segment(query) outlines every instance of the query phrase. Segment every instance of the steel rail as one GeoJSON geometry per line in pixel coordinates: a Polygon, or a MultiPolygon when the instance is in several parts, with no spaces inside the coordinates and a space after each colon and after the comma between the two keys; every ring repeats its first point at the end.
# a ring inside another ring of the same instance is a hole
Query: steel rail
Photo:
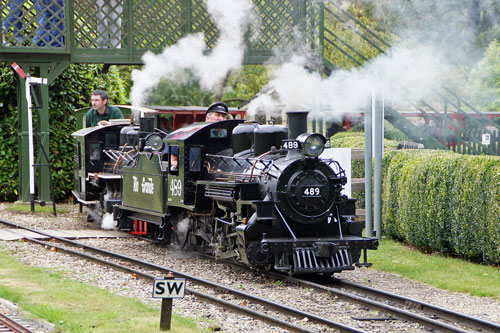
{"type": "MultiPolygon", "coordinates": [[[[296,332],[313,332],[301,327],[284,321],[248,308],[243,307],[205,293],[190,288],[186,288],[186,292],[215,305],[221,305],[234,311],[240,313],[247,315],[273,325],[277,326],[296,332]]],[[[133,274],[136,276],[153,281],[159,276],[152,275],[133,268],[100,258],[50,243],[27,237],[25,239],[30,242],[47,247],[51,249],[54,248],[58,251],[74,256],[76,256],[122,271],[133,274]]],[[[80,248],[86,250],[89,248],[83,247],[80,248]]],[[[121,256],[120,259],[127,260],[121,256]]]]}
{"type": "Polygon", "coordinates": [[[3,332],[27,333],[31,333],[32,331],[18,323],[4,314],[0,313],[0,331],[3,332]],[[2,328],[8,329],[10,331],[6,331],[2,328]]]}
{"type": "Polygon", "coordinates": [[[440,331],[461,332],[466,331],[449,324],[442,323],[434,319],[434,317],[441,318],[451,322],[457,322],[462,325],[475,329],[481,329],[490,332],[500,332],[500,326],[498,324],[473,317],[414,299],[394,294],[373,288],[364,286],[336,278],[333,278],[334,283],[343,288],[374,296],[382,299],[402,305],[414,308],[431,315],[433,318],[428,318],[417,314],[378,302],[367,299],[361,296],[355,296],[337,289],[319,284],[313,282],[277,274],[282,279],[297,285],[310,288],[337,296],[344,299],[376,309],[393,314],[397,317],[409,320],[413,322],[417,322],[427,327],[431,327],[440,331]]]}
{"type": "MultiPolygon", "coordinates": [[[[344,332],[363,332],[361,331],[300,310],[273,302],[266,299],[249,294],[215,283],[166,267],[157,265],[134,258],[72,241],[63,238],[61,241],[101,255],[105,255],[119,259],[128,261],[143,268],[154,269],[159,271],[165,274],[172,273],[177,277],[183,277],[188,280],[213,289],[217,291],[222,291],[227,292],[241,299],[246,299],[270,308],[281,313],[289,315],[301,319],[306,317],[312,321],[324,325],[338,329],[344,332]]],[[[138,275],[153,279],[156,277],[146,273],[118,264],[79,252],[70,250],[53,244],[26,237],[26,240],[46,246],[54,247],[59,250],[76,255],[123,270],[130,271],[138,275]]],[[[226,301],[218,299],[210,295],[194,290],[188,288],[187,291],[199,297],[212,302],[225,304],[230,304],[231,308],[243,313],[247,313],[247,308],[235,305],[226,301]]],[[[294,331],[302,332],[307,330],[298,326],[258,313],[254,311],[259,316],[258,318],[294,331]]]]}
{"type": "MultiPolygon", "coordinates": [[[[407,306],[417,309],[433,317],[430,318],[388,305],[344,292],[337,289],[309,281],[287,276],[272,272],[261,270],[257,270],[262,273],[271,277],[283,280],[298,286],[312,288],[319,291],[335,295],[345,300],[362,305],[388,313],[392,314],[397,318],[409,320],[434,329],[445,332],[466,332],[455,326],[440,322],[433,318],[440,318],[448,321],[455,322],[473,329],[479,329],[491,332],[496,332],[500,331],[500,325],[495,323],[476,318],[421,301],[350,282],[332,277],[332,282],[340,287],[371,295],[400,305],[407,306]]],[[[57,237],[24,227],[20,227],[71,244],[99,253],[108,251],[99,249],[62,238],[57,237]]],[[[201,283],[208,287],[216,288],[226,288],[211,282],[193,277],[195,282],[201,283]]],[[[156,269],[155,265],[133,258],[129,258],[141,266],[156,269]]],[[[172,272],[176,275],[185,277],[189,280],[189,275],[164,267],[161,268],[172,272]]],[[[225,263],[244,269],[249,269],[249,267],[225,261],[225,263]]],[[[228,288],[230,293],[237,295],[240,291],[228,288]]],[[[0,220],[0,222],[19,227],[19,226],[0,220]]],[[[302,316],[315,320],[307,314],[302,316]]],[[[213,257],[204,256],[208,258],[213,259],[213,257]]],[[[122,256],[124,260],[128,257],[122,256]]]]}
{"type": "MultiPolygon", "coordinates": [[[[459,322],[468,326],[474,329],[479,329],[483,331],[500,332],[500,324],[495,323],[477,318],[472,317],[468,315],[418,300],[403,296],[361,285],[341,279],[333,278],[335,284],[343,288],[354,290],[378,297],[381,297],[392,302],[398,303],[398,304],[420,309],[420,310],[429,314],[437,316],[453,322],[459,322]]],[[[330,292],[330,288],[325,291],[330,292]]]]}
{"type": "MultiPolygon", "coordinates": [[[[128,261],[140,267],[156,270],[165,274],[172,273],[177,277],[182,277],[190,281],[218,291],[222,290],[236,297],[249,300],[277,311],[300,319],[307,318],[312,322],[334,328],[342,332],[363,332],[363,331],[325,318],[262,298],[200,278],[181,272],[171,268],[157,265],[138,259],[73,241],[62,237],[58,237],[45,232],[21,226],[11,222],[0,220],[0,223],[14,227],[30,231],[88,251],[98,254],[113,257],[117,259],[128,261]]],[[[153,276],[134,269],[86,254],[68,249],[54,244],[42,241],[29,237],[25,237],[26,240],[46,247],[52,247],[62,252],[83,257],[93,261],[107,265],[148,278],[157,278],[153,276]]],[[[270,320],[277,326],[286,325],[285,328],[297,331],[308,331],[302,327],[287,323],[270,316],[270,320]]],[[[210,296],[188,288],[187,291],[197,296],[208,300],[212,302],[222,303],[221,301],[210,296]]],[[[231,307],[238,311],[243,311],[248,315],[247,309],[233,304],[231,307]]]]}
{"type": "MultiPolygon", "coordinates": [[[[342,279],[332,278],[331,282],[339,287],[360,293],[377,297],[390,302],[420,310],[434,318],[441,318],[448,321],[457,323],[475,330],[479,329],[488,332],[500,332],[500,324],[476,318],[421,301],[369,287],[350,282],[342,279]]],[[[413,322],[442,331],[459,332],[465,332],[465,330],[452,325],[445,324],[434,319],[425,317],[414,313],[381,303],[367,299],[362,296],[358,296],[343,292],[335,288],[326,286],[318,283],[259,269],[260,273],[275,279],[279,279],[304,288],[309,288],[336,296],[345,300],[356,303],[391,314],[398,318],[409,320],[413,322]]],[[[224,263],[248,270],[248,266],[241,265],[224,261],[224,263]]]]}

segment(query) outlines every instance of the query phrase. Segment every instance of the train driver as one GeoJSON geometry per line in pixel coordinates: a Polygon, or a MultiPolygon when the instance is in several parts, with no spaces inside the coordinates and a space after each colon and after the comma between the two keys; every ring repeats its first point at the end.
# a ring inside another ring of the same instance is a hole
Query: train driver
{"type": "Polygon", "coordinates": [[[216,122],[221,121],[226,119],[228,115],[228,108],[226,104],[221,102],[216,102],[218,103],[214,103],[209,106],[206,112],[206,122],[216,122]]]}
{"type": "MultiPolygon", "coordinates": [[[[205,122],[216,122],[226,120],[228,114],[228,108],[226,104],[221,102],[217,102],[210,105],[207,109],[205,122]]],[[[170,167],[172,171],[177,170],[178,166],[178,151],[172,150],[170,159],[171,165],[170,167]]],[[[168,150],[168,147],[165,148],[165,154],[168,150]]]]}
{"type": "Polygon", "coordinates": [[[124,119],[123,115],[119,108],[109,105],[108,106],[109,96],[105,91],[101,90],[97,90],[92,93],[91,101],[92,107],[87,113],[86,116],[86,126],[91,127],[99,125],[109,125],[109,119],[124,119]]]}

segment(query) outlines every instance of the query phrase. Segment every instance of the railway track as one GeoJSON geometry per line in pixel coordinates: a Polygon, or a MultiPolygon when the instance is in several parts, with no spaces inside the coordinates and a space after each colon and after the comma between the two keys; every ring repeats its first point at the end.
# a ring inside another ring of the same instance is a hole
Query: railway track
{"type": "Polygon", "coordinates": [[[8,317],[3,314],[0,313],[0,332],[26,333],[31,333],[32,331],[15,321],[8,317]]]}
{"type": "MultiPolygon", "coordinates": [[[[384,313],[391,317],[418,323],[428,328],[443,332],[466,332],[471,331],[496,332],[500,332],[500,325],[469,316],[455,311],[450,310],[417,300],[361,285],[340,279],[332,278],[330,282],[333,287],[304,280],[286,277],[288,282],[307,288],[311,288],[319,292],[325,292],[350,302],[356,303],[384,313]]],[[[356,318],[359,320],[370,320],[370,318],[356,318]]]]}
{"type": "MultiPolygon", "coordinates": [[[[414,299],[380,290],[333,277],[318,277],[319,282],[292,277],[282,274],[263,270],[259,270],[259,272],[273,279],[283,281],[303,288],[307,288],[334,296],[352,303],[356,303],[384,313],[388,316],[387,319],[391,318],[411,321],[431,329],[441,332],[466,332],[471,331],[494,332],[500,332],[500,325],[495,323],[476,318],[457,312],[414,299]]],[[[240,269],[249,270],[247,266],[229,262],[224,262],[240,269]]],[[[355,318],[355,320],[384,320],[384,318],[377,317],[355,318]]]]}
{"type": "MultiPolygon", "coordinates": [[[[360,304],[364,307],[384,313],[386,317],[377,316],[353,317],[354,320],[363,321],[388,320],[401,320],[417,323],[429,329],[444,332],[463,332],[473,330],[478,330],[486,332],[500,332],[500,325],[472,317],[423,302],[334,278],[318,283],[286,276],[262,270],[262,273],[275,280],[281,280],[297,286],[328,294],[333,297],[342,299],[350,303],[360,304]]],[[[355,329],[309,313],[281,305],[258,297],[246,295],[240,291],[229,288],[179,272],[170,268],[159,266],[136,259],[103,250],[61,238],[57,238],[59,242],[63,242],[70,245],[102,256],[119,258],[139,267],[156,270],[161,276],[171,271],[178,277],[184,277],[193,283],[202,285],[206,288],[218,290],[248,301],[297,318],[306,318],[316,323],[342,331],[360,331],[355,329]]],[[[285,321],[257,313],[248,313],[249,307],[242,307],[215,297],[209,294],[190,289],[189,292],[208,302],[218,304],[234,311],[242,313],[274,325],[294,331],[308,331],[306,329],[296,325],[292,325],[285,321]]],[[[90,260],[99,261],[104,260],[54,245],[53,241],[49,243],[30,239],[30,241],[49,247],[56,247],[60,251],[85,257],[90,260]]],[[[154,280],[155,276],[108,261],[102,261],[103,264],[136,274],[145,278],[154,280]]],[[[248,269],[248,267],[230,263],[242,269],[248,269]]],[[[36,232],[36,230],[26,229],[36,232]]]]}
{"type": "Polygon", "coordinates": [[[166,267],[160,266],[134,258],[63,238],[53,236],[30,228],[26,228],[9,222],[0,220],[2,224],[31,231],[56,240],[60,243],[71,246],[72,248],[65,247],[48,242],[26,237],[25,240],[40,245],[49,249],[86,259],[116,269],[134,274],[139,277],[152,281],[171,273],[176,277],[186,278],[191,284],[209,289],[219,295],[231,295],[238,299],[241,304],[242,300],[248,304],[257,304],[266,308],[261,311],[227,301],[210,293],[191,288],[186,288],[186,293],[191,294],[205,301],[254,318],[275,326],[295,332],[314,332],[311,330],[267,314],[268,308],[278,314],[296,318],[301,320],[305,318],[328,329],[335,329],[342,332],[364,332],[358,329],[288,306],[281,304],[206,280],[166,267]],[[143,269],[155,271],[158,275],[154,275],[130,266],[132,265],[143,269]],[[84,251],[91,252],[97,256],[82,252],[84,251]],[[108,258],[116,261],[107,260],[108,258]]]}

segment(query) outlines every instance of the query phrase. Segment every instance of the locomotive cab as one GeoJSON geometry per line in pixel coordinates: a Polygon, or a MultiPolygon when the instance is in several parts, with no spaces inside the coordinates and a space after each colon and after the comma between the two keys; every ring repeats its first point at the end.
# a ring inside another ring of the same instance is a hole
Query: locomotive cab
{"type": "Polygon", "coordinates": [[[123,168],[123,199],[122,204],[116,207],[115,216],[120,228],[134,234],[147,236],[157,240],[170,242],[172,234],[172,230],[176,231],[177,222],[189,212],[194,214],[205,213],[211,210],[212,206],[203,196],[196,182],[206,177],[205,158],[206,154],[212,154],[226,150],[231,147],[231,132],[242,120],[228,120],[215,123],[196,123],[186,126],[167,135],[159,142],[152,134],[139,132],[139,151],[134,165],[123,168]]]}
{"type": "Polygon", "coordinates": [[[72,192],[77,202],[82,206],[89,206],[91,207],[99,205],[104,206],[103,202],[105,193],[105,188],[109,185],[112,189],[113,196],[109,197],[110,202],[119,202],[121,198],[121,177],[120,170],[116,168],[114,157],[108,152],[120,149],[120,132],[130,120],[114,120],[110,125],[103,127],[95,126],[97,127],[84,128],[72,134],[76,141],[74,163],[74,188],[72,192]]]}
{"type": "MultiPolygon", "coordinates": [[[[226,154],[232,154],[232,139],[231,134],[233,130],[243,120],[227,120],[214,123],[195,123],[180,129],[165,137],[164,141],[168,149],[169,156],[165,157],[171,162],[173,153],[178,152],[178,165],[177,169],[169,169],[169,177],[167,186],[168,196],[168,205],[181,207],[185,205],[195,206],[196,196],[196,182],[201,179],[206,179],[207,175],[205,163],[207,154],[216,154],[222,152],[226,154]]],[[[197,210],[203,207],[203,203],[199,203],[197,210]]]]}

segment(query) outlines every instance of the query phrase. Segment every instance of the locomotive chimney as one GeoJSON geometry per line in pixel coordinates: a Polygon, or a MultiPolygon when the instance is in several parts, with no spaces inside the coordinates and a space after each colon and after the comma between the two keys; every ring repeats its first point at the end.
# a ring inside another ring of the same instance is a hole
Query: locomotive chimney
{"type": "Polygon", "coordinates": [[[288,139],[291,140],[295,139],[301,134],[307,132],[307,121],[308,111],[287,111],[288,119],[288,139]]]}

